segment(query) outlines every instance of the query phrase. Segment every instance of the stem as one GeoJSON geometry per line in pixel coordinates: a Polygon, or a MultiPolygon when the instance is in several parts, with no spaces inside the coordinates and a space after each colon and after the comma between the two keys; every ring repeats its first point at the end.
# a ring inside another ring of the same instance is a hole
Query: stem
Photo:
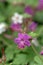
{"type": "Polygon", "coordinates": [[[33,45],[32,43],[31,46],[36,55],[40,58],[43,63],[43,61],[41,57],[36,50],[33,45]]]}
{"type": "Polygon", "coordinates": [[[28,27],[29,21],[28,23],[28,18],[23,20],[26,22],[24,23],[25,29],[24,27],[24,32],[28,32],[28,27]]]}

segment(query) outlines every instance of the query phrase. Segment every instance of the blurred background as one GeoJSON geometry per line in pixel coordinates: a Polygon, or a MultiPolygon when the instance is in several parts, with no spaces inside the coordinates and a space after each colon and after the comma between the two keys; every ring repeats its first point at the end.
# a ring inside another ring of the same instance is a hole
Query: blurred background
{"type": "MultiPolygon", "coordinates": [[[[15,12],[17,12],[21,14],[25,13],[24,12],[25,5],[26,6],[30,6],[35,9],[36,9],[33,17],[33,21],[37,23],[38,25],[36,31],[37,34],[39,34],[37,38],[39,45],[38,47],[34,46],[38,53],[40,53],[41,50],[43,50],[42,48],[43,46],[43,7],[40,5],[40,7],[38,7],[39,5],[39,1],[41,0],[0,0],[0,23],[3,22],[4,22],[9,26],[11,22],[11,18],[15,12]],[[41,6],[42,8],[40,8],[41,6]]],[[[12,40],[8,39],[3,36],[4,33],[0,35],[0,65],[35,65],[30,63],[32,62],[33,64],[34,60],[33,62],[35,55],[36,57],[36,55],[30,46],[30,48],[27,47],[22,50],[17,48],[17,45],[15,44],[14,43],[12,40]],[[4,62],[1,63],[2,59],[1,61],[2,55],[3,52],[5,54],[4,61],[4,62]],[[5,57],[6,57],[6,61],[5,62],[5,57]],[[3,49],[4,47],[4,51],[3,49]]],[[[12,34],[11,30],[8,29],[8,31],[6,31],[6,34],[10,34],[11,35],[12,34]]],[[[14,32],[14,36],[16,37],[17,36],[17,32],[14,32]]],[[[43,0],[42,1],[43,3],[43,0]]]]}

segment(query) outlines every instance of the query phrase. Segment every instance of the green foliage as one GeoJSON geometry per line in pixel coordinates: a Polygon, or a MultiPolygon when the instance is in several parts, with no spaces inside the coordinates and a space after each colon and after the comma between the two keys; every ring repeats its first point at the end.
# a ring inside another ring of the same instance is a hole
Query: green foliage
{"type": "Polygon", "coordinates": [[[43,11],[38,11],[35,13],[34,20],[37,21],[38,23],[42,23],[43,25],[43,11]]]}
{"type": "Polygon", "coordinates": [[[12,3],[18,2],[16,3],[20,2],[20,3],[24,1],[22,0],[7,0],[7,2],[12,3]]]}
{"type": "Polygon", "coordinates": [[[31,32],[28,34],[34,38],[38,36],[38,34],[33,32],[31,32]]]}
{"type": "Polygon", "coordinates": [[[12,59],[13,59],[13,57],[14,51],[12,47],[7,47],[7,49],[5,51],[6,57],[6,61],[8,61],[12,59]]]}
{"type": "Polygon", "coordinates": [[[1,15],[0,16],[0,22],[4,21],[3,22],[5,21],[5,16],[1,15]]]}
{"type": "Polygon", "coordinates": [[[27,64],[28,60],[27,59],[27,55],[23,54],[18,54],[15,59],[14,58],[13,64],[19,64],[17,65],[24,64],[22,65],[27,64]]]}
{"type": "Polygon", "coordinates": [[[1,1],[0,3],[0,14],[4,14],[5,10],[4,5],[1,1]]]}
{"type": "Polygon", "coordinates": [[[23,16],[24,18],[28,18],[33,17],[31,15],[24,13],[23,16]]]}
{"type": "Polygon", "coordinates": [[[42,56],[41,59],[37,56],[35,56],[34,60],[31,64],[30,62],[30,65],[42,65],[43,64],[43,60],[42,62],[43,58],[42,56]]]}
{"type": "Polygon", "coordinates": [[[36,7],[38,4],[38,0],[25,0],[25,4],[28,5],[33,6],[31,7],[36,7]]]}
{"type": "Polygon", "coordinates": [[[37,55],[34,59],[34,61],[40,65],[42,64],[42,60],[41,62],[42,57],[41,60],[37,55]]]}
{"type": "Polygon", "coordinates": [[[38,34],[38,38],[37,36],[40,46],[42,46],[43,44],[43,25],[39,25],[37,28],[36,33],[38,34]]]}
{"type": "Polygon", "coordinates": [[[8,17],[13,15],[15,12],[22,13],[23,13],[23,11],[24,7],[20,6],[14,6],[10,4],[6,9],[6,16],[8,16],[8,17]]]}

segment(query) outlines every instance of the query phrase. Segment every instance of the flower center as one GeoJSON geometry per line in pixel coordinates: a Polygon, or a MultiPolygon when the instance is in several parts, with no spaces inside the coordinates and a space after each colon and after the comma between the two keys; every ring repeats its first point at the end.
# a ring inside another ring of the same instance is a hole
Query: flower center
{"type": "Polygon", "coordinates": [[[20,19],[18,18],[20,17],[16,17],[16,20],[20,19]]]}

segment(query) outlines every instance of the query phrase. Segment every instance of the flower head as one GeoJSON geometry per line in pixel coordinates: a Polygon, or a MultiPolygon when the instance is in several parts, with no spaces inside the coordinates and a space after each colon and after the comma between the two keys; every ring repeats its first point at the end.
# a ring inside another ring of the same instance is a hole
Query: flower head
{"type": "Polygon", "coordinates": [[[10,28],[11,28],[12,31],[20,31],[21,29],[21,25],[19,24],[11,24],[10,28]]]}
{"type": "Polygon", "coordinates": [[[26,13],[32,15],[33,14],[33,10],[30,6],[26,6],[24,10],[25,12],[26,13]]]}
{"type": "Polygon", "coordinates": [[[18,36],[18,38],[16,38],[15,37],[14,42],[19,45],[17,46],[20,48],[24,48],[26,46],[30,46],[31,45],[30,42],[31,36],[30,36],[25,33],[19,33],[18,36]]]}
{"type": "Polygon", "coordinates": [[[23,21],[23,16],[17,13],[16,12],[12,18],[12,22],[15,24],[19,23],[20,25],[23,21]]]}
{"type": "Polygon", "coordinates": [[[0,34],[1,34],[6,31],[6,24],[4,23],[0,23],[0,34]]]}
{"type": "Polygon", "coordinates": [[[37,25],[37,23],[33,22],[32,22],[29,27],[30,30],[33,31],[36,29],[37,25]]]}

